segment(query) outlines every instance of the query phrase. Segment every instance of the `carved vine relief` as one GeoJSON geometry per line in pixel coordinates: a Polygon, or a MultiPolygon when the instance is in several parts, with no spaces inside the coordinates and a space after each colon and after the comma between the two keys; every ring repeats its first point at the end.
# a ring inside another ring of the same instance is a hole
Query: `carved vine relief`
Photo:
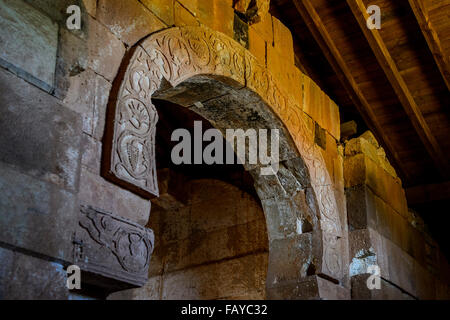
{"type": "Polygon", "coordinates": [[[79,265],[82,266],[83,270],[96,273],[140,286],[146,283],[149,264],[154,245],[154,236],[151,230],[131,222],[127,220],[88,206],[80,206],[80,212],[79,227],[76,233],[74,244],[74,262],[79,265]]]}
{"type": "Polygon", "coordinates": [[[323,235],[323,272],[338,279],[342,277],[342,263],[339,246],[342,230],[331,180],[322,155],[314,143],[313,136],[308,129],[299,106],[289,98],[289,94],[282,91],[265,67],[261,66],[254,56],[234,41],[223,34],[199,27],[184,27],[167,29],[151,36],[138,46],[129,64],[115,104],[115,120],[111,152],[110,173],[116,178],[153,195],[158,196],[158,188],[155,167],[155,130],[158,116],[150,97],[163,85],[163,79],[174,86],[195,75],[207,75],[233,82],[237,86],[246,86],[257,93],[284,122],[310,172],[311,183],[316,194],[320,212],[320,225],[323,235]]]}

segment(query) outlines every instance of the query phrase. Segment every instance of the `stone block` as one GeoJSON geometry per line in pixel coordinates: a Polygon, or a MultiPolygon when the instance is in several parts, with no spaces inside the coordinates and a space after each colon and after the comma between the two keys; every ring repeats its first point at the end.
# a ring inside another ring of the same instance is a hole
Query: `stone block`
{"type": "Polygon", "coordinates": [[[184,107],[191,107],[198,102],[203,102],[224,96],[231,91],[230,87],[226,84],[216,80],[212,77],[204,76],[195,76],[174,87],[156,92],[152,97],[155,98],[169,101],[184,107]]]}
{"type": "MultiPolygon", "coordinates": [[[[290,97],[294,103],[300,106],[301,104],[301,92],[302,94],[301,83],[302,73],[295,67],[294,63],[291,64],[290,60],[285,57],[282,52],[277,48],[267,43],[267,68],[270,73],[274,78],[278,87],[282,90],[285,95],[290,97]]],[[[259,62],[262,63],[263,61],[259,62]]]]}
{"type": "MultiPolygon", "coordinates": [[[[192,229],[195,230],[210,231],[231,226],[235,224],[237,219],[235,213],[237,209],[237,203],[233,197],[227,196],[225,187],[222,190],[216,189],[218,193],[223,199],[217,199],[193,204],[191,210],[191,219],[192,229]],[[208,215],[208,219],[205,219],[205,213],[207,212],[215,213],[208,215]],[[218,206],[220,206],[220,210],[217,210],[218,206]]],[[[230,188],[234,188],[232,185],[230,188]]]]}
{"type": "Polygon", "coordinates": [[[151,204],[149,200],[140,197],[128,191],[114,185],[105,180],[101,177],[82,167],[81,173],[79,198],[80,202],[103,210],[109,212],[113,212],[117,215],[131,220],[143,225],[147,224],[150,212],[151,204]]]}
{"type": "Polygon", "coordinates": [[[71,84],[71,78],[79,74],[88,68],[89,56],[88,44],[85,39],[79,37],[75,33],[64,28],[59,28],[59,38],[57,59],[55,77],[55,86],[54,95],[58,98],[62,100],[64,99],[71,84]]]}
{"type": "Polygon", "coordinates": [[[24,79],[48,92],[52,91],[54,86],[54,82],[57,50],[58,46],[58,26],[49,17],[22,1],[8,1],[2,0],[0,3],[0,27],[2,31],[0,35],[0,41],[2,44],[0,51],[0,65],[8,69],[24,79]]]}
{"type": "Polygon", "coordinates": [[[162,299],[212,299],[242,296],[247,292],[252,292],[257,291],[261,292],[261,298],[264,298],[264,287],[267,258],[267,254],[258,254],[224,261],[218,264],[206,265],[184,270],[177,271],[164,276],[164,281],[162,295],[162,299]]]}
{"type": "Polygon", "coordinates": [[[249,50],[256,58],[261,65],[266,65],[266,46],[267,44],[263,37],[260,36],[256,30],[256,29],[251,26],[250,26],[248,30],[249,38],[249,50]]]}
{"type": "Polygon", "coordinates": [[[269,266],[267,278],[267,287],[275,287],[280,283],[286,283],[292,281],[297,281],[310,275],[310,273],[314,274],[318,267],[313,260],[312,245],[312,234],[310,233],[303,234],[284,239],[271,240],[269,244],[270,251],[269,260],[269,266]]]}
{"type": "Polygon", "coordinates": [[[140,287],[146,283],[148,276],[148,269],[154,246],[154,236],[152,230],[148,229],[129,220],[93,207],[80,205],[78,215],[78,226],[73,237],[73,262],[83,270],[82,287],[87,284],[102,288],[108,292],[131,287],[140,287]]]}
{"type": "Polygon", "coordinates": [[[70,261],[72,253],[71,245],[73,232],[75,227],[76,198],[74,194],[59,188],[55,185],[21,173],[13,169],[8,165],[0,162],[0,213],[0,241],[13,247],[27,250],[58,261],[70,261]]]}
{"type": "Polygon", "coordinates": [[[69,292],[66,286],[67,275],[61,264],[44,260],[17,252],[11,251],[0,247],[0,261],[2,262],[0,268],[0,299],[5,300],[68,300],[69,292]]]}
{"type": "Polygon", "coordinates": [[[99,141],[102,138],[105,125],[106,110],[111,84],[102,77],[98,75],[90,69],[87,70],[70,78],[70,86],[64,101],[65,106],[80,114],[83,119],[83,131],[87,134],[97,138],[99,141]]]}
{"type": "Polygon", "coordinates": [[[97,13],[97,19],[110,29],[113,34],[129,46],[132,46],[149,34],[153,33],[166,27],[167,26],[150,11],[139,2],[135,0],[126,2],[119,0],[101,0],[98,2],[97,13]]]}
{"type": "Polygon", "coordinates": [[[160,240],[163,245],[169,242],[178,241],[186,239],[190,236],[191,232],[190,225],[191,221],[190,217],[191,213],[191,207],[183,207],[165,211],[165,213],[160,216],[160,220],[161,236],[160,240]]]}
{"type": "Polygon", "coordinates": [[[297,216],[290,201],[280,198],[271,198],[273,199],[262,200],[261,202],[266,216],[269,240],[283,239],[289,236],[297,234],[298,230],[297,225],[298,221],[297,216]]]}
{"type": "Polygon", "coordinates": [[[198,21],[192,13],[177,1],[175,1],[174,6],[174,22],[176,26],[199,26],[199,22],[198,21]]]}
{"type": "Polygon", "coordinates": [[[111,82],[115,78],[125,52],[125,45],[108,29],[98,21],[90,17],[87,22],[88,26],[88,35],[87,39],[88,55],[88,66],[96,72],[111,82]]]}
{"type": "Polygon", "coordinates": [[[274,287],[267,288],[267,298],[271,300],[283,300],[287,299],[292,300],[345,300],[350,299],[350,290],[346,288],[319,277],[317,276],[310,276],[300,281],[293,281],[274,287]]]}
{"type": "Polygon", "coordinates": [[[201,1],[201,0],[197,2],[197,17],[202,24],[204,24],[212,29],[223,33],[229,37],[233,39],[234,33],[234,17],[233,0],[219,0],[201,1]]]}
{"type": "Polygon", "coordinates": [[[100,175],[101,164],[102,146],[101,142],[98,141],[86,134],[83,134],[82,154],[82,158],[81,162],[84,167],[88,170],[92,172],[93,174],[100,175]]]}
{"type": "Polygon", "coordinates": [[[198,4],[198,2],[202,0],[177,0],[175,1],[178,2],[195,16],[197,16],[198,4]]]}
{"type": "Polygon", "coordinates": [[[397,175],[394,169],[390,164],[383,149],[379,145],[372,133],[370,131],[366,131],[364,134],[357,138],[352,139],[347,141],[345,145],[345,156],[351,156],[359,153],[363,153],[375,162],[393,177],[397,179],[397,175]]]}
{"type": "Polygon", "coordinates": [[[81,130],[81,123],[79,115],[60,105],[58,100],[6,71],[0,70],[0,90],[3,94],[0,106],[3,111],[0,120],[2,131],[0,138],[0,143],[2,150],[0,157],[0,161],[7,163],[30,175],[57,185],[71,191],[75,191],[78,186],[78,174],[80,158],[81,130]]]}
{"type": "Polygon", "coordinates": [[[97,5],[97,0],[82,0],[82,2],[86,11],[93,17],[95,17],[96,13],[97,5]]]}
{"type": "Polygon", "coordinates": [[[331,100],[319,87],[316,83],[307,76],[303,74],[302,80],[303,94],[302,99],[303,111],[309,115],[313,119],[323,128],[336,140],[340,140],[340,127],[339,125],[340,121],[339,108],[334,101],[331,100]]]}
{"type": "Polygon", "coordinates": [[[292,35],[289,29],[279,20],[276,17],[272,16],[273,32],[274,43],[273,47],[280,53],[284,60],[287,65],[294,65],[294,57],[293,40],[292,35]]]}
{"type": "Polygon", "coordinates": [[[350,300],[350,291],[349,289],[322,278],[321,277],[317,277],[319,295],[321,300],[350,300]]]}
{"type": "Polygon", "coordinates": [[[386,244],[385,239],[374,230],[370,228],[368,229],[364,229],[352,231],[349,234],[350,257],[351,261],[350,266],[350,277],[368,273],[368,267],[372,265],[376,265],[380,268],[381,276],[386,279],[389,279],[389,255],[386,254],[386,244]]]}
{"type": "Polygon", "coordinates": [[[374,227],[376,226],[376,217],[374,204],[370,204],[371,199],[367,199],[367,190],[365,186],[354,186],[356,187],[347,188],[345,192],[346,196],[347,210],[348,223],[350,231],[364,229],[369,226],[374,227]]]}
{"type": "Polygon", "coordinates": [[[67,8],[71,5],[77,5],[80,7],[82,16],[81,19],[81,30],[74,30],[70,31],[78,35],[85,35],[86,30],[84,25],[86,21],[87,14],[91,14],[94,8],[95,8],[93,2],[96,0],[60,0],[56,1],[50,0],[25,0],[27,3],[45,14],[62,27],[66,29],[66,21],[69,16],[67,12],[67,8]]]}
{"type": "Polygon", "coordinates": [[[178,174],[172,170],[167,168],[165,169],[158,170],[157,177],[158,175],[158,181],[159,197],[152,199],[152,203],[153,203],[166,210],[171,211],[180,208],[184,206],[188,203],[189,198],[189,194],[186,190],[187,180],[183,175],[178,174]]]}
{"type": "Polygon", "coordinates": [[[382,277],[381,282],[381,288],[372,290],[368,289],[367,284],[368,277],[371,276],[368,274],[363,274],[356,276],[352,277],[351,282],[352,286],[351,295],[352,300],[414,300],[414,297],[407,294],[397,287],[386,281],[382,277]]]}
{"type": "Polygon", "coordinates": [[[390,274],[389,263],[390,255],[388,254],[388,250],[389,240],[384,237],[375,230],[369,227],[369,235],[371,240],[371,244],[377,256],[377,264],[380,268],[381,276],[386,279],[390,279],[390,274]]]}
{"type": "Polygon", "coordinates": [[[436,287],[435,278],[426,268],[422,267],[419,263],[415,262],[414,265],[414,270],[415,276],[412,280],[416,285],[416,296],[421,300],[436,300],[436,287]]]}
{"type": "Polygon", "coordinates": [[[389,205],[402,216],[406,217],[408,212],[405,194],[401,184],[398,178],[394,178],[368,157],[363,154],[357,154],[350,157],[346,157],[344,161],[344,168],[345,186],[346,188],[361,184],[365,184],[369,186],[374,193],[389,205]]]}
{"type": "Polygon", "coordinates": [[[417,283],[412,279],[415,279],[414,264],[414,259],[402,250],[396,245],[390,241],[386,241],[386,254],[389,255],[389,271],[390,281],[399,287],[412,296],[416,296],[416,289],[417,283]]]}
{"type": "Polygon", "coordinates": [[[255,23],[250,26],[250,28],[254,30],[263,40],[267,42],[268,45],[274,45],[274,36],[273,31],[272,16],[268,13],[266,16],[261,19],[261,21],[255,23]]]}
{"type": "Polygon", "coordinates": [[[142,4],[147,7],[151,12],[161,20],[168,26],[170,26],[174,24],[174,1],[176,4],[176,1],[160,0],[141,0],[142,4]]]}

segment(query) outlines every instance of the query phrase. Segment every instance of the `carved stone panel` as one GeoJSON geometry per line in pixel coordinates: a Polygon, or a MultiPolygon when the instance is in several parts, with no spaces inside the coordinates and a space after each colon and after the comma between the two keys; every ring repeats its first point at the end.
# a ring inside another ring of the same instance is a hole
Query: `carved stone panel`
{"type": "Polygon", "coordinates": [[[79,222],[73,241],[74,264],[79,266],[83,272],[82,277],[82,282],[86,280],[91,285],[105,286],[109,289],[132,287],[138,287],[143,285],[147,282],[149,264],[154,245],[154,236],[153,231],[128,220],[91,207],[82,205],[80,209],[79,222]],[[106,277],[110,281],[104,281],[106,277]],[[84,274],[89,275],[84,278],[84,274]]]}
{"type": "Polygon", "coordinates": [[[319,272],[337,280],[341,280],[345,267],[341,252],[343,232],[331,178],[320,150],[314,143],[314,134],[310,129],[301,108],[272,76],[265,66],[259,63],[254,56],[225,35],[200,27],[183,27],[167,29],[151,36],[143,41],[134,51],[123,74],[116,81],[116,94],[110,101],[113,111],[111,131],[107,134],[105,160],[103,175],[136,192],[159,196],[155,167],[155,130],[158,117],[150,98],[170,87],[174,87],[195,76],[205,76],[225,82],[238,90],[245,87],[258,95],[284,123],[309,171],[312,187],[317,199],[321,232],[322,262],[319,272]]]}

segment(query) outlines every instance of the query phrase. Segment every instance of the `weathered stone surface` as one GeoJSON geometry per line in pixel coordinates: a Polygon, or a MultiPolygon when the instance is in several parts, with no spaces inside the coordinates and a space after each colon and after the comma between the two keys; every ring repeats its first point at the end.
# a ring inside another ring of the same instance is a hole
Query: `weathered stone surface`
{"type": "Polygon", "coordinates": [[[92,173],[92,170],[88,170],[83,167],[81,171],[79,196],[80,201],[88,205],[94,206],[109,212],[113,212],[117,215],[131,220],[141,225],[146,225],[150,214],[151,204],[149,200],[140,197],[128,191],[114,185],[105,180],[96,174],[92,173]]]}
{"type": "Polygon", "coordinates": [[[354,300],[414,300],[414,297],[404,292],[399,288],[386,281],[383,279],[381,279],[381,289],[369,290],[367,286],[367,280],[370,275],[368,274],[363,274],[352,277],[352,285],[351,298],[354,300]]]}
{"type": "Polygon", "coordinates": [[[176,26],[199,26],[200,24],[199,22],[192,13],[177,1],[175,1],[174,6],[174,22],[176,26]]]}
{"type": "MultiPolygon", "coordinates": [[[[273,30],[272,19],[272,15],[268,14],[258,22],[253,24],[249,27],[249,29],[253,29],[263,40],[267,42],[268,45],[273,45],[274,41],[273,30]]],[[[260,62],[263,63],[263,61],[260,62]]]]}
{"type": "Polygon", "coordinates": [[[234,13],[232,6],[232,0],[217,0],[203,1],[199,0],[197,3],[197,17],[201,23],[209,27],[214,30],[221,32],[229,37],[233,37],[234,13]]]}
{"type": "MultiPolygon", "coordinates": [[[[277,87],[274,81],[265,68],[260,66],[251,56],[231,40],[218,33],[212,33],[205,29],[184,27],[180,29],[169,29],[147,39],[142,45],[146,52],[138,49],[131,60],[125,79],[133,79],[122,84],[117,100],[119,105],[116,109],[116,118],[124,114],[121,104],[130,104],[132,96],[139,97],[151,96],[161,85],[164,77],[173,87],[198,73],[211,74],[222,79],[228,78],[236,83],[244,84],[244,76],[249,87],[262,97],[280,117],[289,119],[287,125],[299,150],[305,150],[300,154],[307,154],[312,151],[312,155],[305,158],[307,167],[310,169],[313,188],[318,197],[318,205],[321,215],[321,227],[324,231],[323,235],[327,248],[324,253],[327,262],[322,265],[327,268],[322,271],[332,273],[334,277],[341,277],[343,264],[337,252],[341,246],[342,233],[341,224],[333,189],[330,184],[331,181],[321,154],[314,146],[306,124],[296,107],[288,104],[288,100],[277,87]],[[179,64],[178,47],[173,47],[173,43],[182,43],[189,41],[183,47],[190,60],[183,59],[179,64]],[[150,65],[160,72],[153,73],[151,80],[145,76],[150,65]],[[133,94],[124,96],[125,91],[133,94]],[[160,60],[165,62],[157,64],[160,60]],[[245,75],[243,66],[245,62],[245,75]]],[[[145,139],[138,138],[137,131],[122,121],[122,127],[115,127],[114,138],[111,148],[112,154],[111,162],[105,165],[112,170],[103,172],[110,178],[139,189],[156,194],[153,181],[156,176],[151,173],[154,164],[147,165],[144,171],[140,170],[138,177],[134,171],[139,165],[133,166],[124,161],[131,155],[124,145],[117,146],[117,138],[127,125],[129,138],[149,147],[150,155],[154,147],[151,135],[145,139]]],[[[154,114],[154,108],[150,105],[142,105],[141,109],[150,114],[154,114]]],[[[155,121],[145,124],[146,130],[153,130],[155,121]]],[[[137,159],[139,164],[140,154],[135,155],[130,159],[137,159]]],[[[212,122],[220,127],[215,118],[212,122]]],[[[259,100],[254,100],[253,105],[259,100]]]]}
{"type": "Polygon", "coordinates": [[[166,276],[162,294],[162,299],[202,299],[225,298],[234,297],[238,296],[242,297],[244,292],[247,294],[252,294],[254,290],[259,293],[259,299],[264,298],[265,266],[267,263],[267,255],[263,254],[259,254],[226,261],[220,263],[207,266],[201,266],[187,270],[180,271],[172,273],[166,276]],[[230,274],[236,275],[230,278],[230,274]]]}
{"type": "Polygon", "coordinates": [[[340,126],[336,124],[340,123],[339,112],[339,108],[317,85],[317,84],[306,75],[302,75],[303,96],[302,101],[303,111],[307,114],[323,128],[329,132],[336,140],[340,140],[340,126]]]}
{"type": "Polygon", "coordinates": [[[77,75],[70,78],[70,86],[63,103],[69,108],[82,115],[83,119],[83,131],[87,134],[94,137],[98,140],[101,140],[104,131],[105,123],[107,101],[109,96],[109,92],[111,88],[111,84],[102,77],[94,73],[91,69],[87,69],[87,70],[77,75]]]}
{"type": "Polygon", "coordinates": [[[270,5],[270,0],[258,0],[254,1],[246,0],[239,0],[234,2],[234,9],[239,12],[243,14],[249,22],[251,24],[255,23],[260,21],[266,17],[268,13],[270,5]]]}
{"type": "Polygon", "coordinates": [[[0,3],[0,27],[2,31],[0,35],[0,41],[1,45],[0,54],[0,65],[10,70],[19,76],[41,88],[49,92],[53,90],[58,40],[58,26],[51,19],[29,5],[21,1],[6,1],[2,0],[0,3]]]}
{"type": "Polygon", "coordinates": [[[212,77],[204,76],[198,76],[191,78],[176,86],[163,90],[158,91],[152,96],[155,98],[169,101],[184,107],[190,107],[199,102],[203,102],[226,95],[232,91],[229,85],[218,81],[212,77]]]}
{"type": "Polygon", "coordinates": [[[278,285],[278,283],[284,283],[293,281],[297,281],[310,275],[314,275],[317,267],[312,257],[312,233],[305,233],[288,238],[275,240],[271,240],[269,246],[270,250],[268,275],[267,280],[267,287],[274,287],[278,285]]]}
{"type": "Polygon", "coordinates": [[[386,251],[389,256],[389,273],[391,282],[392,282],[401,288],[408,293],[413,296],[417,296],[417,283],[411,280],[415,278],[414,267],[414,262],[413,258],[403,251],[396,245],[390,241],[386,241],[387,245],[386,251]]]}
{"type": "Polygon", "coordinates": [[[349,272],[350,277],[353,277],[357,275],[368,273],[368,267],[372,265],[376,265],[380,268],[381,276],[386,279],[389,279],[389,254],[386,254],[387,250],[387,240],[381,236],[375,231],[369,228],[369,229],[356,230],[349,233],[350,257],[351,260],[349,272]]]}
{"type": "Polygon", "coordinates": [[[176,4],[176,1],[158,0],[141,0],[142,4],[147,7],[150,11],[167,25],[170,26],[174,24],[174,1],[176,4]]]}
{"type": "Polygon", "coordinates": [[[362,153],[369,157],[369,158],[375,162],[386,171],[393,177],[397,177],[396,173],[394,169],[390,164],[383,149],[379,145],[372,133],[370,131],[366,131],[364,134],[357,138],[352,139],[346,142],[345,147],[345,155],[350,156],[362,153]]]}
{"type": "Polygon", "coordinates": [[[110,81],[111,81],[115,78],[125,52],[125,48],[122,42],[115,37],[108,29],[95,19],[89,18],[87,22],[88,28],[87,46],[88,50],[88,66],[96,72],[110,81]]]}
{"type": "Polygon", "coordinates": [[[89,54],[88,46],[86,41],[78,36],[73,32],[70,31],[65,28],[59,28],[59,38],[57,58],[55,77],[55,86],[54,95],[58,98],[64,100],[71,83],[71,77],[75,76],[82,72],[88,68],[89,54]]]}
{"type": "Polygon", "coordinates": [[[270,288],[267,289],[267,294],[268,299],[277,300],[287,299],[312,300],[326,299],[327,300],[343,300],[350,299],[350,290],[314,275],[301,280],[302,281],[293,281],[285,284],[270,288]]]}
{"type": "Polygon", "coordinates": [[[357,155],[345,158],[344,165],[344,170],[345,184],[346,188],[361,184],[365,184],[369,186],[373,192],[387,203],[402,216],[406,217],[408,212],[407,207],[405,194],[401,184],[398,178],[394,178],[368,157],[363,154],[357,154],[357,155]]]}
{"type": "Polygon", "coordinates": [[[280,53],[280,56],[285,59],[285,63],[289,65],[294,65],[294,57],[293,40],[292,35],[288,28],[279,20],[275,17],[272,16],[273,32],[274,39],[273,48],[280,53]]]}
{"type": "Polygon", "coordinates": [[[347,209],[348,223],[350,231],[362,229],[369,227],[375,228],[377,225],[376,206],[374,196],[370,190],[365,186],[355,186],[350,188],[347,188],[345,192],[346,196],[347,209]]]}
{"type": "Polygon", "coordinates": [[[174,210],[182,207],[187,204],[189,194],[186,190],[186,184],[187,182],[185,177],[177,173],[172,170],[165,168],[167,169],[158,170],[158,183],[160,194],[158,198],[154,198],[151,202],[166,210],[174,210]]]}
{"type": "Polygon", "coordinates": [[[0,90],[2,94],[2,99],[0,103],[2,114],[0,121],[2,132],[0,136],[0,143],[2,150],[0,157],[0,161],[11,165],[32,176],[54,184],[71,191],[75,191],[78,186],[78,174],[80,157],[81,129],[81,123],[79,115],[60,105],[58,100],[4,70],[0,70],[0,90]]]}
{"type": "Polygon", "coordinates": [[[56,260],[71,261],[71,236],[75,226],[76,198],[74,194],[59,188],[53,184],[22,174],[4,163],[0,163],[0,190],[1,194],[0,203],[0,241],[14,247],[25,249],[56,260]]]}
{"type": "Polygon", "coordinates": [[[249,51],[257,58],[260,63],[265,64],[267,63],[266,58],[267,43],[264,39],[255,29],[255,28],[250,27],[248,30],[249,40],[249,51]]]}
{"type": "Polygon", "coordinates": [[[0,270],[0,299],[5,300],[66,300],[69,296],[69,292],[66,287],[66,272],[60,264],[43,260],[20,253],[8,250],[0,247],[0,259],[1,263],[0,270]]]}
{"type": "Polygon", "coordinates": [[[73,260],[84,272],[83,282],[98,286],[110,290],[144,285],[147,280],[149,263],[154,246],[154,236],[151,230],[125,219],[89,206],[81,205],[78,217],[79,224],[74,235],[73,246],[73,260]],[[111,281],[101,281],[105,278],[111,281]]]}
{"type": "Polygon", "coordinates": [[[201,0],[176,0],[176,2],[178,2],[182,5],[188,10],[195,16],[197,15],[197,10],[198,2],[201,0]]]}
{"type": "Polygon", "coordinates": [[[166,27],[155,15],[139,2],[135,0],[124,2],[120,0],[100,0],[98,3],[96,18],[111,30],[114,35],[129,46],[132,46],[141,39],[150,34],[166,27]],[[130,23],[130,17],[132,17],[132,23],[130,23]]]}
{"type": "Polygon", "coordinates": [[[155,280],[146,285],[147,289],[138,290],[133,296],[137,296],[146,290],[152,293],[161,282],[163,290],[167,290],[169,298],[177,292],[181,294],[200,294],[195,290],[200,290],[202,298],[231,298],[244,297],[251,298],[264,297],[267,259],[258,259],[260,255],[267,256],[268,246],[266,224],[262,210],[255,199],[234,186],[217,180],[206,179],[187,181],[186,192],[189,197],[186,206],[178,209],[153,211],[149,224],[154,229],[157,243],[149,270],[150,276],[155,280]],[[210,281],[215,274],[221,276],[224,263],[237,268],[236,273],[246,269],[245,274],[228,274],[228,280],[214,280],[219,282],[212,284],[204,281],[210,281]],[[257,288],[250,278],[258,278],[257,288]],[[170,280],[175,277],[180,283],[170,280]]]}

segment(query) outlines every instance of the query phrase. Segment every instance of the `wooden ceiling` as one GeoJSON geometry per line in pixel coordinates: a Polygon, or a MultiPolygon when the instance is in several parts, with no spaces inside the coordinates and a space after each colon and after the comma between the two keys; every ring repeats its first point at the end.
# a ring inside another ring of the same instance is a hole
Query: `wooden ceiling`
{"type": "MultiPolygon", "coordinates": [[[[447,188],[450,177],[450,68],[449,64],[450,44],[450,0],[271,0],[271,13],[283,22],[293,33],[297,66],[314,80],[340,107],[341,122],[356,120],[360,133],[369,128],[376,135],[402,180],[405,188],[424,189],[429,185],[447,188]],[[369,30],[366,26],[366,8],[370,5],[378,5],[381,10],[381,29],[369,30]]],[[[443,195],[448,198],[448,191],[443,195]]]]}

